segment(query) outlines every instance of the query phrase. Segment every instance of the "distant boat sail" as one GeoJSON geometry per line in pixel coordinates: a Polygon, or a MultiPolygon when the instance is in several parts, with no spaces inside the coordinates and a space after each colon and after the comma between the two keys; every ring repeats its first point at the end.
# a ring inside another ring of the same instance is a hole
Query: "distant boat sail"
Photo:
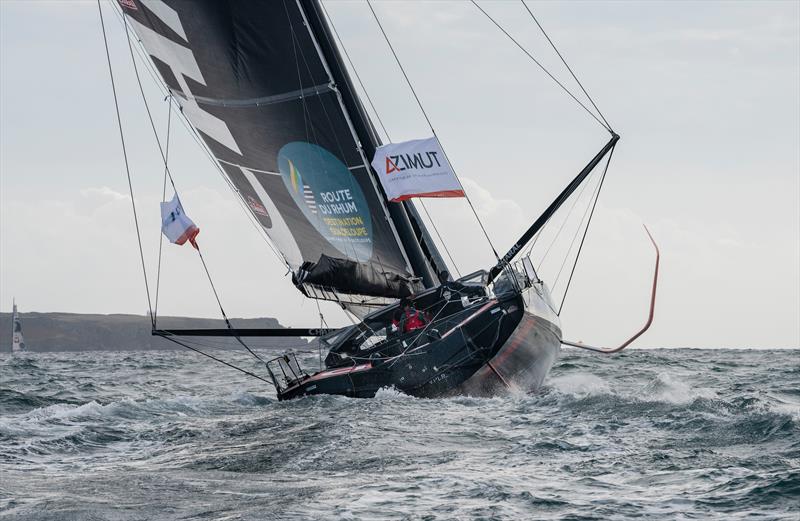
{"type": "Polygon", "coordinates": [[[25,344],[22,331],[22,327],[18,312],[18,308],[15,302],[13,303],[12,322],[12,353],[19,353],[25,350],[25,344]]]}

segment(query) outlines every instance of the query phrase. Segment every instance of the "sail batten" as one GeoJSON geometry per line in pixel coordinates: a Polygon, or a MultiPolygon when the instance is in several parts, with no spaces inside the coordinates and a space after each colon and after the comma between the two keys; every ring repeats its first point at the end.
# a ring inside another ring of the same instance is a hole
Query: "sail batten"
{"type": "Polygon", "coordinates": [[[354,114],[347,83],[330,70],[327,56],[316,39],[314,21],[306,19],[305,2],[236,2],[160,0],[126,0],[119,4],[161,77],[247,207],[294,272],[299,289],[314,299],[319,294],[349,295],[362,302],[366,297],[397,298],[421,289],[420,277],[430,282],[429,272],[421,275],[419,266],[407,252],[414,242],[400,237],[395,225],[396,212],[391,211],[372,174],[367,158],[375,143],[357,130],[364,125],[362,114],[354,114]],[[313,291],[314,273],[319,274],[320,291],[313,291]]]}
{"type": "MultiPolygon", "coordinates": [[[[261,106],[284,102],[306,97],[319,95],[332,92],[334,90],[330,84],[322,84],[273,95],[247,99],[219,99],[202,96],[198,96],[192,95],[191,98],[200,104],[228,107],[236,107],[261,106]]],[[[185,97],[189,97],[184,93],[176,90],[172,93],[185,97]]]]}

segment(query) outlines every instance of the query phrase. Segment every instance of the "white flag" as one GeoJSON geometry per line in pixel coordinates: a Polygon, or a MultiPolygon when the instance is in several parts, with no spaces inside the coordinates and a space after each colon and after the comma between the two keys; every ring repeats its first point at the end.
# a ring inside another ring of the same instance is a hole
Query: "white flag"
{"type": "Polygon", "coordinates": [[[193,247],[198,248],[195,239],[200,230],[185,213],[176,192],[171,201],[160,203],[162,223],[162,232],[171,242],[182,246],[187,240],[191,243],[193,247]]]}
{"type": "Polygon", "coordinates": [[[415,197],[464,197],[464,191],[449,163],[436,137],[385,145],[377,148],[372,164],[390,201],[396,202],[415,197]]]}

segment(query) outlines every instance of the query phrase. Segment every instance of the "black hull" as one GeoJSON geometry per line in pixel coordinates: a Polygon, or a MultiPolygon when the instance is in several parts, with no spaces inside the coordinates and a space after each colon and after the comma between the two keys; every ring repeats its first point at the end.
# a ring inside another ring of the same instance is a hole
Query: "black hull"
{"type": "Polygon", "coordinates": [[[331,368],[294,381],[287,388],[279,390],[278,397],[282,400],[313,394],[332,394],[364,398],[374,397],[380,388],[393,388],[410,395],[420,397],[436,397],[458,395],[490,396],[509,391],[532,392],[540,386],[559,353],[561,335],[559,326],[535,311],[545,309],[536,303],[541,298],[532,287],[506,298],[491,299],[474,308],[465,318],[442,334],[440,338],[403,351],[401,355],[383,358],[350,360],[349,365],[331,368]]]}

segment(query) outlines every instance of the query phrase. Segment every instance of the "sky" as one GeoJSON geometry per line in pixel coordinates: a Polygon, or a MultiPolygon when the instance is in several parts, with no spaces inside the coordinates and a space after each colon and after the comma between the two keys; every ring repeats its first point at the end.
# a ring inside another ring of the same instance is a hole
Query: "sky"
{"type": "MultiPolygon", "coordinates": [[[[642,347],[800,347],[800,2],[569,2],[528,2],[531,8],[616,131],[621,135],[561,317],[565,339],[614,346],[629,337],[646,320],[654,254],[641,225],[648,225],[663,252],[655,324],[635,345],[642,347]]],[[[14,296],[22,311],[145,314],[147,305],[96,2],[1,0],[0,5],[0,309],[8,311],[14,296]]],[[[373,3],[459,176],[499,252],[505,251],[607,140],[608,134],[468,2],[392,2],[373,3]]],[[[287,326],[318,326],[317,306],[295,290],[285,269],[253,227],[223,179],[188,132],[173,119],[169,161],[187,211],[201,228],[200,242],[226,312],[231,317],[274,316],[287,326]]],[[[328,1],[325,5],[393,141],[431,135],[364,1],[328,1]]],[[[108,4],[104,6],[151,292],[155,291],[163,166],[139,96],[121,24],[108,4]]],[[[189,247],[164,246],[158,307],[159,315],[219,317],[219,311],[197,257],[189,247]]],[[[493,265],[492,254],[464,200],[429,200],[426,204],[462,274],[493,265]]],[[[562,211],[531,256],[537,266],[555,237],[539,272],[560,302],[571,263],[568,251],[586,201],[580,200],[572,214],[562,211]],[[554,233],[566,218],[562,234],[554,233]]],[[[579,91],[519,2],[484,1],[479,3],[574,92],[579,91]]],[[[167,128],[167,108],[157,85],[146,75],[145,88],[160,133],[167,128]]],[[[321,310],[332,326],[349,323],[337,307],[323,302],[321,310]]]]}

